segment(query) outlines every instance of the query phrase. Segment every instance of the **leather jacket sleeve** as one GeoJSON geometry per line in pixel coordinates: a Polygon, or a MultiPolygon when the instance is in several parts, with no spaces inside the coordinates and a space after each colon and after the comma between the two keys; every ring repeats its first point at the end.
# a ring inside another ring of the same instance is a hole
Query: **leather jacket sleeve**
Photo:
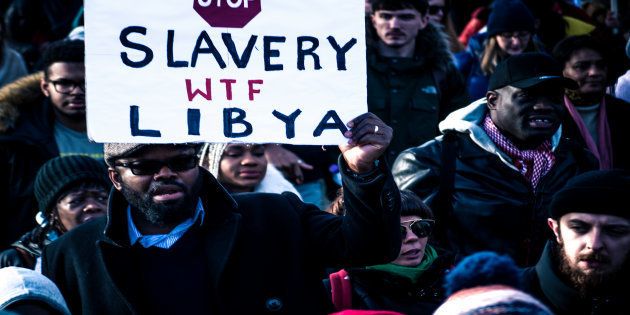
{"type": "Polygon", "coordinates": [[[436,139],[428,142],[421,146],[408,149],[402,152],[396,160],[393,166],[392,172],[396,183],[401,190],[410,190],[417,194],[427,205],[431,206],[440,186],[441,154],[441,141],[436,139]]]}

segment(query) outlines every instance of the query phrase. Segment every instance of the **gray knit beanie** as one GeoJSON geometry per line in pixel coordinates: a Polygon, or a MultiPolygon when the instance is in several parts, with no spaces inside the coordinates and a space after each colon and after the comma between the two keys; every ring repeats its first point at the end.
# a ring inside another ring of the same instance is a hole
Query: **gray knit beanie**
{"type": "Polygon", "coordinates": [[[206,169],[216,178],[218,178],[221,158],[228,144],[229,143],[207,143],[202,147],[200,157],[200,166],[206,169]]]}
{"type": "Polygon", "coordinates": [[[65,191],[72,185],[78,182],[94,182],[98,184],[102,184],[105,189],[109,189],[110,183],[104,163],[87,156],[74,155],[54,158],[45,163],[39,170],[36,176],[34,184],[34,192],[41,212],[45,213],[50,210],[61,194],[65,191]]]}

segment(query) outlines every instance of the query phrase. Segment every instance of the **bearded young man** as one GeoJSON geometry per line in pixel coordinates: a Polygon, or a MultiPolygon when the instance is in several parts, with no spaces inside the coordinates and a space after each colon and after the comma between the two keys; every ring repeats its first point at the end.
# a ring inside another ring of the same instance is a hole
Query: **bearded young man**
{"type": "Polygon", "coordinates": [[[114,189],[110,195],[107,218],[93,220],[68,233],[45,249],[41,271],[57,284],[73,314],[261,314],[273,312],[284,314],[325,314],[332,310],[321,280],[325,267],[384,263],[397,257],[400,246],[400,194],[385,163],[380,158],[392,138],[392,130],[373,114],[363,114],[349,123],[349,144],[339,146],[343,156],[340,160],[347,214],[343,217],[334,216],[302,202],[293,194],[244,193],[231,196],[208,171],[199,167],[196,148],[188,145],[105,144],[105,155],[114,189]]]}
{"type": "Polygon", "coordinates": [[[574,178],[560,191],[554,197],[550,208],[551,212],[548,223],[555,236],[555,241],[549,241],[537,265],[523,271],[523,281],[527,290],[554,310],[556,314],[627,314],[630,307],[630,288],[627,283],[630,279],[630,215],[626,203],[627,195],[630,190],[630,172],[618,170],[588,172],[574,178]]]}

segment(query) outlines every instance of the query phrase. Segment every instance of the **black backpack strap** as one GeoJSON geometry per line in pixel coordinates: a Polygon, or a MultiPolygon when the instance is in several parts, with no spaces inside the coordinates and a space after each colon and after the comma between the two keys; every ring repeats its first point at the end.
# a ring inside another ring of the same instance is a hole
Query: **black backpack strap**
{"type": "Polygon", "coordinates": [[[436,227],[437,237],[444,243],[440,244],[444,249],[448,248],[448,235],[447,230],[453,227],[454,222],[453,217],[453,199],[456,164],[456,160],[458,152],[458,137],[456,132],[448,131],[443,134],[441,153],[441,157],[442,167],[440,173],[440,177],[439,190],[436,197],[435,207],[435,211],[438,222],[436,227]]]}

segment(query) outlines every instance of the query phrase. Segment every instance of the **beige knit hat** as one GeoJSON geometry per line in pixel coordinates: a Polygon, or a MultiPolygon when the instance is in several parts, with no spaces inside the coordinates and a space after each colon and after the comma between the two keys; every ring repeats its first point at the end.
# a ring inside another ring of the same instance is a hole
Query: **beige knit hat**
{"type": "Polygon", "coordinates": [[[220,164],[221,158],[228,144],[229,143],[207,143],[203,145],[200,155],[199,165],[206,169],[216,178],[218,178],[220,164]]]}

